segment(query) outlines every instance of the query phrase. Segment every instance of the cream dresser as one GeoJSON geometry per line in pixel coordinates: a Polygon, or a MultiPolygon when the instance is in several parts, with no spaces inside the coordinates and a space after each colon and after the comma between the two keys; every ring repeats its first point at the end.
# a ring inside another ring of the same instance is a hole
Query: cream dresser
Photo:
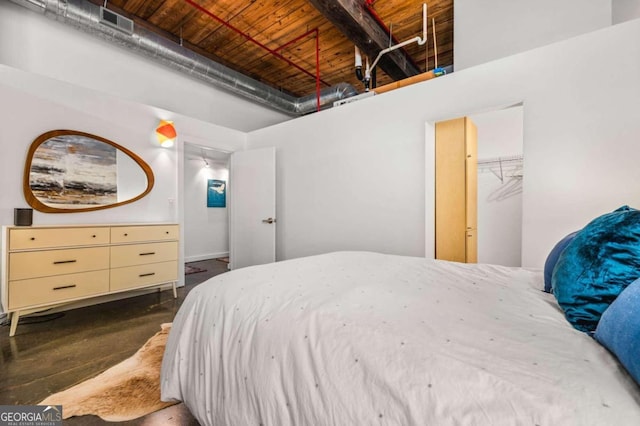
{"type": "Polygon", "coordinates": [[[77,225],[63,226],[3,227],[2,244],[2,307],[11,317],[10,336],[14,336],[20,316],[55,306],[93,297],[170,284],[176,297],[176,283],[178,279],[178,248],[179,228],[178,224],[119,224],[115,225],[77,225]]]}

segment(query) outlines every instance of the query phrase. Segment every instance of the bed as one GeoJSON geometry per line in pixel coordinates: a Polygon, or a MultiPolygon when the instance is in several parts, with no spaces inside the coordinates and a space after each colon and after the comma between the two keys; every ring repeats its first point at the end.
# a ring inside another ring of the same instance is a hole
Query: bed
{"type": "Polygon", "coordinates": [[[613,355],[589,335],[570,326],[553,296],[542,291],[542,272],[520,268],[466,264],[365,252],[338,252],[236,270],[211,279],[192,290],[177,313],[168,341],[161,371],[161,399],[183,401],[202,425],[440,425],[640,425],[640,388],[613,355]]]}

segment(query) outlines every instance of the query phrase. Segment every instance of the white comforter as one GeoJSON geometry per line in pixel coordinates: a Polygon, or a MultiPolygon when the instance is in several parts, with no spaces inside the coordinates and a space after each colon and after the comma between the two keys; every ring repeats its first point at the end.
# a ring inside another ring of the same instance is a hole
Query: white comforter
{"type": "Polygon", "coordinates": [[[182,400],[202,424],[243,426],[448,425],[640,425],[640,391],[612,356],[590,337],[570,327],[551,296],[542,292],[541,273],[488,265],[471,265],[362,252],[340,252],[242,269],[215,277],[192,290],[174,320],[162,366],[162,400],[182,400]]]}

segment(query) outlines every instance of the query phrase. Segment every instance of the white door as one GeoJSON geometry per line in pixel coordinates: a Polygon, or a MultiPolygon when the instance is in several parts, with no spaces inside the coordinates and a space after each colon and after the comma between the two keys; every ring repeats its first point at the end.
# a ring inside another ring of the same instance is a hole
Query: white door
{"type": "Polygon", "coordinates": [[[230,184],[229,188],[230,204],[230,269],[236,269],[248,266],[275,262],[276,219],[275,212],[276,208],[275,191],[275,147],[252,150],[235,152],[231,154],[230,163],[230,184]]]}

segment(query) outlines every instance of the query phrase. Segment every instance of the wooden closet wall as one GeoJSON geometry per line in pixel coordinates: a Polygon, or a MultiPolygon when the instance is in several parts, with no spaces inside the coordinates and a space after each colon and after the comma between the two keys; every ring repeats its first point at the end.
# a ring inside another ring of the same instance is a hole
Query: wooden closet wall
{"type": "Polygon", "coordinates": [[[435,130],[435,241],[435,255],[436,259],[470,263],[477,263],[477,128],[469,118],[464,117],[436,123],[435,130]]]}

